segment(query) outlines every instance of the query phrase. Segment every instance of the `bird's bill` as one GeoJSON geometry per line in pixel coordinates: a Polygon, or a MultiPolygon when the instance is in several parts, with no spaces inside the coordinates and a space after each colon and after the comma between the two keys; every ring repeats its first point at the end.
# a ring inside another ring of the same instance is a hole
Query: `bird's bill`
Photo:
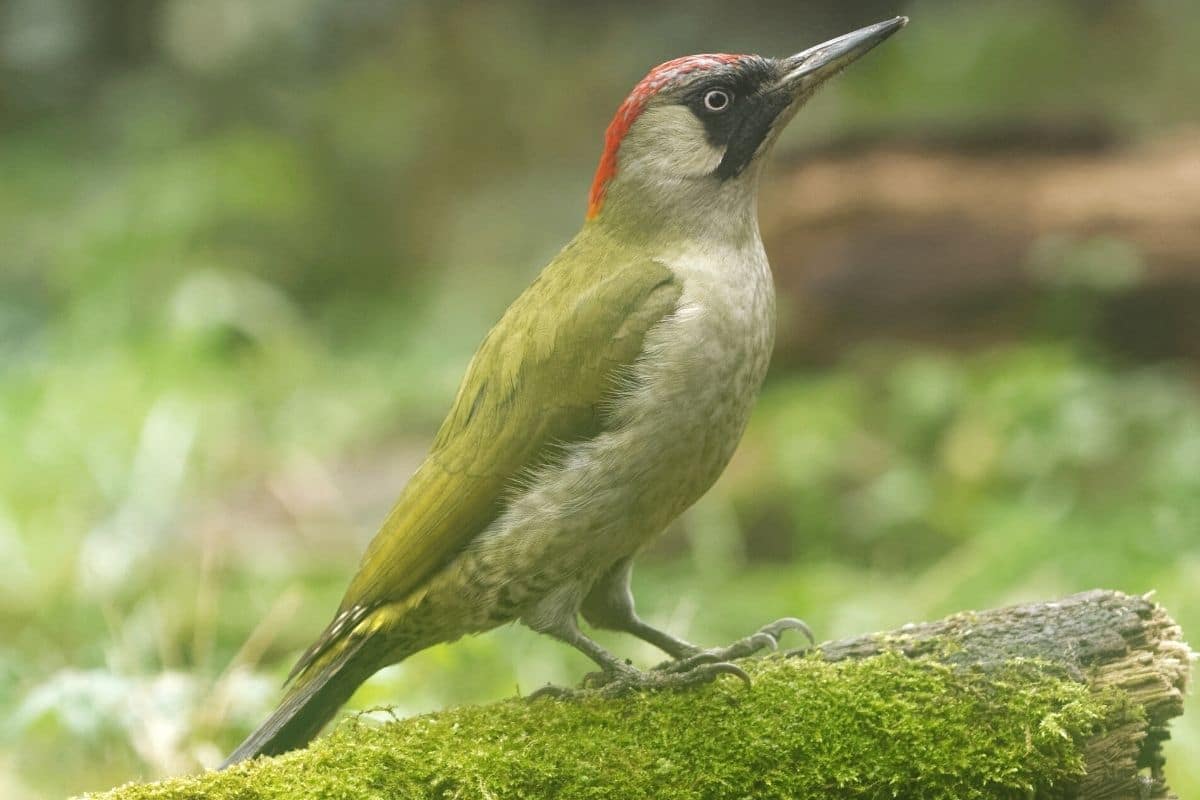
{"type": "Polygon", "coordinates": [[[810,48],[783,60],[785,74],[781,81],[782,87],[795,93],[814,88],[905,26],[909,22],[907,17],[899,16],[892,19],[853,31],[810,48]]]}

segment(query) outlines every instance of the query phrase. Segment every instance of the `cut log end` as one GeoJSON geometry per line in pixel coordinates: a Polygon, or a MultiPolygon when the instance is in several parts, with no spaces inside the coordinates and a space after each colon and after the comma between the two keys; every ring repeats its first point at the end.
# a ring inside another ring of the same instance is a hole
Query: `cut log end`
{"type": "Polygon", "coordinates": [[[956,666],[994,667],[1018,659],[1031,659],[1062,668],[1065,674],[1090,686],[1094,692],[1115,692],[1127,700],[1133,713],[1130,720],[1109,726],[1085,744],[1085,777],[1071,796],[1085,798],[1171,798],[1166,782],[1161,744],[1169,738],[1168,722],[1181,715],[1193,654],[1183,640],[1180,628],[1150,596],[1133,596],[1106,590],[1094,590],[1051,602],[1015,606],[982,612],[963,612],[936,622],[907,625],[891,632],[863,636],[821,645],[821,657],[832,661],[863,658],[894,650],[911,657],[925,657],[956,666]]]}

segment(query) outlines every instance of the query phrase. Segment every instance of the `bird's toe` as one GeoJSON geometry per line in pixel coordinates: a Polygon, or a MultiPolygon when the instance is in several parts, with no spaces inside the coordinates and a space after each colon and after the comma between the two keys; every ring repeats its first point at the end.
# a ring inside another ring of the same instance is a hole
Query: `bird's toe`
{"type": "Polygon", "coordinates": [[[811,644],[814,640],[811,630],[807,624],[797,618],[787,617],[775,621],[764,626],[753,634],[738,640],[725,647],[701,650],[677,660],[665,662],[654,669],[669,674],[687,672],[699,666],[732,661],[754,655],[763,651],[778,649],[779,642],[785,632],[792,630],[800,632],[811,644]]]}
{"type": "Polygon", "coordinates": [[[526,702],[532,702],[543,699],[563,699],[571,697],[577,694],[577,690],[551,684],[546,684],[525,697],[526,702]]]}
{"type": "Polygon", "coordinates": [[[808,641],[810,645],[815,645],[815,638],[809,625],[802,620],[794,617],[784,617],[762,627],[759,632],[771,636],[777,645],[783,634],[787,631],[792,630],[801,633],[808,641]]]}
{"type": "Polygon", "coordinates": [[[740,667],[725,661],[715,660],[712,653],[701,653],[689,661],[687,669],[655,670],[639,673],[635,676],[620,675],[599,690],[602,695],[608,697],[622,696],[636,691],[684,688],[711,683],[721,676],[728,675],[735,677],[744,682],[748,688],[751,684],[750,676],[740,667]]]}
{"type": "Polygon", "coordinates": [[[680,685],[691,685],[712,682],[722,675],[730,675],[736,677],[744,683],[748,689],[753,685],[750,677],[743,669],[732,663],[726,662],[715,662],[699,665],[688,672],[678,674],[685,681],[680,685]]]}

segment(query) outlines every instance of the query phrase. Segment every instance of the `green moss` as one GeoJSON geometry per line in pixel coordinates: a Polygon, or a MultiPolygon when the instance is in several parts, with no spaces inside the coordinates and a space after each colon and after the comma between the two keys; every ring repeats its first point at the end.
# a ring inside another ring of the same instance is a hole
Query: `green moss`
{"type": "Polygon", "coordinates": [[[1030,661],[987,670],[959,670],[885,654],[871,659],[830,664],[814,659],[769,659],[751,662],[752,690],[731,679],[694,691],[637,695],[617,700],[512,700],[485,706],[466,707],[380,726],[350,719],[306,751],[246,764],[225,772],[121,788],[100,797],[118,800],[193,798],[829,798],[995,798],[1061,794],[1083,773],[1083,744],[1090,735],[1134,713],[1120,695],[1095,695],[1086,686],[1057,678],[1030,661]]]}

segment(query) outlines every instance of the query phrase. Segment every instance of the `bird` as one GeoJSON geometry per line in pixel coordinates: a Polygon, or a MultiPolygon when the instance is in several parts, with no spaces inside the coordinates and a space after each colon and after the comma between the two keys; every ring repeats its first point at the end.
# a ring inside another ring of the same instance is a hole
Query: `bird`
{"type": "Polygon", "coordinates": [[[769,647],[789,628],[811,635],[802,621],[786,617],[725,648],[703,649],[643,621],[636,612],[630,586],[633,560],[642,548],[707,491],[723,471],[743,434],[768,366],[774,342],[775,302],[773,283],[757,220],[757,191],[764,164],[782,130],[823,83],[908,23],[897,17],[851,32],[784,58],[721,53],[684,56],[658,65],[636,84],[608,125],[580,231],[511,305],[479,345],[433,443],[369,545],[331,622],[297,660],[277,709],[231,753],[221,767],[306,746],[371,674],[428,647],[516,621],[576,648],[599,665],[595,686],[614,690],[694,684],[728,673],[748,680],[732,660],[769,647]],[[580,629],[580,616],[593,627],[625,632],[658,647],[671,658],[665,667],[642,671],[610,653],[580,629]]]}

